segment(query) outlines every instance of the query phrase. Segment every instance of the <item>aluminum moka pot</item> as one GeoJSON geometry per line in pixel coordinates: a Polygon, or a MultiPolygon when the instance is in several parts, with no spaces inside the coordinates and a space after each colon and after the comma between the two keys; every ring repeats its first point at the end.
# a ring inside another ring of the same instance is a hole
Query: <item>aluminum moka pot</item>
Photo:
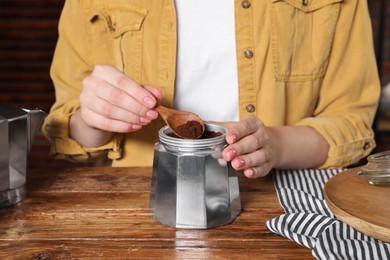
{"type": "Polygon", "coordinates": [[[241,207],[238,178],[236,172],[231,166],[230,162],[226,162],[222,157],[222,151],[227,144],[225,139],[227,130],[222,126],[206,123],[206,132],[220,132],[221,136],[201,139],[182,139],[172,136],[172,130],[166,126],[159,130],[159,142],[154,145],[154,158],[150,198],[150,207],[153,212],[155,220],[170,227],[181,228],[206,229],[231,223],[240,213],[241,207]]]}
{"type": "Polygon", "coordinates": [[[0,154],[0,207],[9,206],[21,201],[25,198],[26,194],[25,183],[26,185],[27,155],[33,143],[37,133],[46,114],[40,110],[31,110],[11,107],[0,105],[0,146],[2,150],[0,154]]]}

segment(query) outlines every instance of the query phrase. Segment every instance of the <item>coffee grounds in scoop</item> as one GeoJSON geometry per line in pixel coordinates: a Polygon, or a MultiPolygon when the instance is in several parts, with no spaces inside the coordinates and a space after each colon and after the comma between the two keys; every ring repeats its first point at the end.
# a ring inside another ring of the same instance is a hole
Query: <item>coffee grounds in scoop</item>
{"type": "Polygon", "coordinates": [[[179,126],[176,128],[175,129],[176,134],[182,137],[185,137],[189,139],[195,139],[201,135],[202,133],[202,125],[198,122],[194,120],[189,120],[191,121],[188,121],[184,124],[179,126]]]}

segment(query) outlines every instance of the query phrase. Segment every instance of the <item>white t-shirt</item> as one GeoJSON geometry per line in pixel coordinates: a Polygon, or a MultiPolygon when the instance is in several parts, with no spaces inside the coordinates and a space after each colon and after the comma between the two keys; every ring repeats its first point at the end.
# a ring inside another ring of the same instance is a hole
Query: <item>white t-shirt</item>
{"type": "Polygon", "coordinates": [[[177,67],[174,104],[174,108],[193,112],[199,115],[203,120],[224,121],[239,121],[238,102],[238,88],[234,14],[234,0],[176,0],[176,5],[178,21],[178,40],[177,67]]]}

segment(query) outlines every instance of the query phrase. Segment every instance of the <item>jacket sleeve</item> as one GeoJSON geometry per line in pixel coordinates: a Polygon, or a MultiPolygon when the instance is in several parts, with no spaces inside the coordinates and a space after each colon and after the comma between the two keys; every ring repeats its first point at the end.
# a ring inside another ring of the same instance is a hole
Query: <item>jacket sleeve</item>
{"type": "Polygon", "coordinates": [[[82,86],[82,80],[92,72],[93,66],[90,50],[86,25],[86,18],[83,8],[83,1],[79,0],[69,0],[65,2],[59,23],[59,36],[51,67],[50,74],[54,84],[56,100],[42,126],[42,131],[46,138],[50,139],[51,147],[50,154],[53,158],[81,161],[86,161],[105,154],[111,159],[116,159],[121,157],[121,144],[123,136],[119,134],[113,134],[111,140],[106,144],[100,147],[94,148],[87,148],[83,147],[69,136],[69,122],[70,116],[74,114],[79,107],[79,96],[82,86]]]}
{"type": "Polygon", "coordinates": [[[380,84],[374,52],[371,22],[366,1],[356,1],[346,1],[342,3],[327,71],[324,78],[319,100],[313,117],[304,119],[296,124],[301,125],[307,125],[313,127],[326,139],[330,146],[327,161],[323,164],[322,168],[346,166],[353,164],[369,154],[375,146],[374,134],[372,128],[380,94],[380,84]]]}

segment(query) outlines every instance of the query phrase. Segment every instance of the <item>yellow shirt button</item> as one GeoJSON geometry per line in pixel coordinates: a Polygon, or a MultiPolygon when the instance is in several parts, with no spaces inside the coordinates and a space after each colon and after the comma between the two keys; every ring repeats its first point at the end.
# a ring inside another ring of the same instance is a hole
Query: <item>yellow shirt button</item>
{"type": "Polygon", "coordinates": [[[366,150],[370,148],[371,146],[369,142],[365,142],[364,146],[363,147],[364,150],[366,150]]]}
{"type": "Polygon", "coordinates": [[[247,112],[251,113],[255,111],[255,106],[252,104],[248,104],[246,107],[247,112]]]}
{"type": "Polygon", "coordinates": [[[251,5],[251,3],[247,0],[243,0],[245,1],[242,1],[241,5],[244,9],[248,9],[251,5]]]}
{"type": "Polygon", "coordinates": [[[251,50],[247,50],[244,52],[244,56],[249,59],[253,57],[254,55],[254,54],[251,50]]]}

